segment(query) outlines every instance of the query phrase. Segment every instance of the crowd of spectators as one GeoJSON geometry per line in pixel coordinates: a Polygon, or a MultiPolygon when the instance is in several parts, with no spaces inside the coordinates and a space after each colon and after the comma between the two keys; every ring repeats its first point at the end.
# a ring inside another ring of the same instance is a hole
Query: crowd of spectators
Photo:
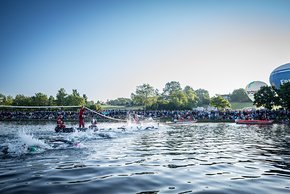
{"type": "MultiPolygon", "coordinates": [[[[60,110],[18,110],[14,111],[6,110],[0,110],[0,119],[1,121],[8,120],[57,120],[58,116],[62,115],[64,120],[75,121],[73,120],[78,121],[79,117],[79,110],[72,111],[60,110]]],[[[118,118],[122,118],[126,119],[127,111],[123,110],[106,110],[108,111],[103,111],[99,113],[101,114],[109,117],[118,118]]],[[[89,111],[85,111],[84,115],[87,120],[94,118],[99,116],[94,113],[89,111]]]]}
{"type": "MultiPolygon", "coordinates": [[[[282,110],[268,110],[264,109],[256,110],[227,110],[223,111],[213,110],[209,111],[203,110],[182,111],[174,110],[176,111],[161,110],[153,111],[149,110],[143,111],[145,110],[126,111],[128,110],[109,110],[101,111],[100,114],[113,118],[124,119],[128,118],[128,114],[133,114],[137,115],[141,119],[152,118],[158,120],[164,121],[185,120],[192,120],[218,122],[233,122],[237,119],[243,119],[250,120],[254,119],[263,120],[273,120],[276,122],[289,122],[290,115],[290,111],[282,110]]],[[[56,120],[59,115],[62,115],[64,120],[78,120],[78,110],[73,111],[57,110],[50,110],[52,111],[44,110],[37,110],[33,111],[29,110],[24,111],[22,110],[13,111],[9,110],[0,110],[0,120],[56,120]]],[[[86,120],[90,120],[94,118],[104,119],[92,112],[86,110],[85,115],[86,120]]]]}

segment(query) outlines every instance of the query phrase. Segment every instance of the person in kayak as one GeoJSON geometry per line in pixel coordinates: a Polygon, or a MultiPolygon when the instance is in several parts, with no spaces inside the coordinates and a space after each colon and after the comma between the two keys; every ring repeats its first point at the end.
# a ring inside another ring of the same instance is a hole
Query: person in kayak
{"type": "Polygon", "coordinates": [[[59,115],[57,119],[57,127],[61,129],[64,129],[66,127],[63,120],[63,116],[61,115],[59,115]]]}

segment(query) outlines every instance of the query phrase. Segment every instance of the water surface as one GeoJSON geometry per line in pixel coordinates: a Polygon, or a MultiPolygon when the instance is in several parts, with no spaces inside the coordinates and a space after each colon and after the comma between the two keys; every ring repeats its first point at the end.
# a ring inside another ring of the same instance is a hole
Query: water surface
{"type": "Polygon", "coordinates": [[[153,123],[145,124],[141,127],[119,123],[109,123],[101,124],[102,131],[91,131],[67,134],[58,134],[53,131],[54,125],[47,123],[31,123],[1,122],[0,127],[0,143],[2,148],[7,148],[6,153],[0,152],[0,193],[10,194],[19,193],[66,193],[70,194],[89,193],[207,193],[236,193],[240,194],[247,193],[261,193],[265,194],[282,193],[290,193],[290,142],[287,138],[290,134],[290,128],[285,125],[261,126],[253,126],[230,124],[203,124],[197,123],[189,125],[165,125],[153,123]],[[154,128],[145,129],[148,126],[154,126],[154,128]],[[125,127],[125,131],[119,127],[125,127]],[[29,150],[29,146],[35,149],[29,150]]]}

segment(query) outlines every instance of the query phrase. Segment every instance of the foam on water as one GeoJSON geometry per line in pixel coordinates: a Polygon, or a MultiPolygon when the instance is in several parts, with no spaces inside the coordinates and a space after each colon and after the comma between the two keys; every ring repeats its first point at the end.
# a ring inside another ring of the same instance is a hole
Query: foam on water
{"type": "Polygon", "coordinates": [[[20,156],[24,154],[31,153],[40,153],[48,149],[51,149],[51,147],[42,140],[36,138],[31,134],[30,134],[24,130],[20,130],[22,131],[19,131],[15,139],[7,140],[8,141],[1,146],[1,147],[5,148],[1,151],[7,155],[14,156],[20,156]]]}
{"type": "Polygon", "coordinates": [[[71,141],[80,141],[80,142],[92,140],[97,139],[111,139],[118,138],[131,133],[139,132],[142,130],[155,130],[159,128],[159,124],[152,122],[142,123],[138,124],[129,122],[127,123],[103,123],[98,125],[98,129],[99,130],[89,129],[84,132],[80,131],[76,131],[67,135],[67,139],[71,141]]]}
{"type": "Polygon", "coordinates": [[[47,150],[57,149],[76,148],[81,148],[86,147],[80,142],[83,140],[87,140],[91,138],[93,132],[89,131],[85,133],[83,132],[76,132],[68,135],[62,136],[41,137],[38,138],[28,131],[23,129],[18,131],[16,136],[12,139],[7,139],[6,142],[0,145],[1,146],[0,155],[15,157],[21,156],[27,154],[33,154],[42,153],[47,150]]]}
{"type": "Polygon", "coordinates": [[[50,147],[50,146],[46,144],[43,140],[40,140],[34,137],[33,134],[30,134],[23,130],[18,133],[19,138],[22,143],[27,145],[30,146],[37,146],[49,149],[50,147]]]}

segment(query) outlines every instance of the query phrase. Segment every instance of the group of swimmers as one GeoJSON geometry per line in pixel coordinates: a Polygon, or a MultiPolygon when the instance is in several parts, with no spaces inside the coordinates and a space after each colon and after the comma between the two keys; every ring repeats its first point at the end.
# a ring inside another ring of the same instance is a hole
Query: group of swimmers
{"type": "MultiPolygon", "coordinates": [[[[85,123],[84,118],[85,110],[86,110],[85,106],[82,106],[79,111],[79,128],[85,128],[85,123]]],[[[57,128],[61,129],[65,129],[66,127],[63,120],[63,115],[59,115],[57,118],[57,128]]],[[[138,124],[140,124],[140,122],[137,114],[135,114],[131,115],[130,112],[127,117],[128,117],[129,120],[134,122],[138,124]]],[[[97,123],[96,119],[93,119],[89,128],[97,129],[97,123]]]]}
{"type": "MultiPolygon", "coordinates": [[[[79,126],[78,130],[85,129],[84,115],[85,113],[86,108],[83,106],[82,106],[79,111],[79,126]]],[[[61,132],[65,130],[66,129],[66,125],[64,123],[62,114],[57,117],[57,128],[56,126],[57,132],[61,132]]],[[[138,116],[139,115],[134,112],[133,113],[129,112],[127,115],[127,120],[133,123],[140,124],[140,121],[138,116]]],[[[91,124],[89,127],[90,129],[94,129],[94,131],[98,131],[99,130],[97,125],[97,121],[96,119],[92,119],[91,124]]],[[[149,128],[147,129],[155,128],[151,126],[150,127],[146,127],[146,129],[149,128]]],[[[125,127],[121,127],[120,129],[125,130],[125,127]]],[[[67,132],[75,131],[73,129],[73,128],[71,128],[72,130],[67,132]]]]}

